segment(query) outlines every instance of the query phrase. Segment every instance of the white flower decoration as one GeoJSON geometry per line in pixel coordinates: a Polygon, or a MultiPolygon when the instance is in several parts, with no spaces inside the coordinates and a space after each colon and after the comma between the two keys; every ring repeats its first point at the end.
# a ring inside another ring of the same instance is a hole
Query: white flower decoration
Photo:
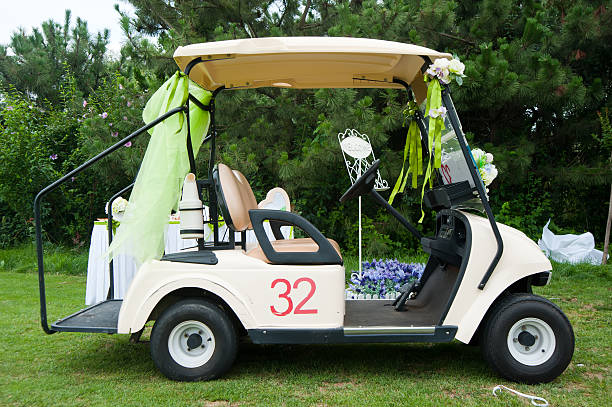
{"type": "MultiPolygon", "coordinates": [[[[119,197],[113,202],[112,206],[112,210],[113,216],[123,214],[127,208],[128,204],[128,200],[125,199],[121,197],[119,197]]],[[[108,214],[108,203],[105,208],[105,213],[108,214]]]]}
{"type": "Polygon", "coordinates": [[[427,68],[426,74],[433,78],[437,78],[442,84],[449,84],[454,79],[460,85],[462,84],[464,75],[465,65],[457,59],[449,60],[445,58],[438,58],[427,68]]]}
{"type": "Polygon", "coordinates": [[[444,106],[441,106],[437,109],[433,109],[433,108],[429,110],[428,115],[433,118],[435,118],[439,117],[443,118],[446,116],[447,110],[444,106]]]}
{"type": "Polygon", "coordinates": [[[460,76],[464,76],[465,65],[457,59],[454,59],[448,62],[448,68],[450,72],[460,76]]]}

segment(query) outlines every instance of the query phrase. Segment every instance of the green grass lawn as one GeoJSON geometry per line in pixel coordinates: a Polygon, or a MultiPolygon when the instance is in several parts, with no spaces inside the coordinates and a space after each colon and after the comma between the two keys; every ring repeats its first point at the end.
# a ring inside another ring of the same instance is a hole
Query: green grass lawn
{"type": "MultiPolygon", "coordinates": [[[[551,299],[562,307],[573,324],[576,336],[576,349],[573,360],[566,372],[550,384],[531,386],[510,383],[494,375],[481,359],[478,348],[455,343],[433,345],[423,344],[373,345],[261,346],[243,343],[235,365],[224,378],[212,382],[180,383],[169,381],[156,370],[150,357],[148,343],[130,344],[126,335],[63,333],[46,336],[40,327],[37,276],[33,271],[35,263],[21,248],[12,251],[0,250],[0,406],[76,405],[141,406],[145,405],[208,406],[243,405],[332,405],[481,406],[485,405],[514,406],[530,406],[527,401],[505,394],[497,398],[490,394],[495,384],[504,384],[520,391],[545,397],[553,406],[608,406],[612,398],[610,372],[612,361],[612,287],[609,267],[555,265],[553,279],[549,287],[537,288],[537,293],[551,299]]],[[[85,276],[50,272],[47,281],[50,322],[84,307],[85,276]]],[[[78,265],[86,264],[86,254],[78,254],[70,261],[70,250],[56,249],[49,263],[61,263],[73,274],[78,273],[78,265]]]]}

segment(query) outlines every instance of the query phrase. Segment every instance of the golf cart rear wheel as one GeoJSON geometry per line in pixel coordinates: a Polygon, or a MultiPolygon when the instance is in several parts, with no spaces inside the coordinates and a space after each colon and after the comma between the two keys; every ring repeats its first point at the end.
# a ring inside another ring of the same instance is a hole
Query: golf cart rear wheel
{"type": "Polygon", "coordinates": [[[210,380],[218,377],[229,370],[235,359],[238,345],[236,332],[231,320],[224,310],[216,304],[202,299],[187,299],[178,302],[167,308],[155,322],[151,335],[150,347],[152,358],[156,366],[164,375],[173,380],[184,381],[210,380]]]}
{"type": "Polygon", "coordinates": [[[481,333],[480,342],[483,356],[493,369],[502,376],[513,381],[532,384],[552,381],[564,371],[571,361],[574,349],[574,335],[572,327],[566,316],[556,305],[541,297],[531,294],[513,294],[506,297],[496,304],[489,314],[481,333]]]}

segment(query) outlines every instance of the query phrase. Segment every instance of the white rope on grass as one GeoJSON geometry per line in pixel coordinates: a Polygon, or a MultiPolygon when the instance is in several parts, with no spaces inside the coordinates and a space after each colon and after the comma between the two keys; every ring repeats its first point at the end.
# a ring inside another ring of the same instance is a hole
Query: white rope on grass
{"type": "Polygon", "coordinates": [[[539,397],[522,393],[516,390],[507,387],[503,385],[498,385],[493,388],[493,395],[496,396],[503,390],[505,390],[518,396],[523,397],[529,399],[534,406],[543,407],[547,407],[550,405],[546,399],[539,397]]]}

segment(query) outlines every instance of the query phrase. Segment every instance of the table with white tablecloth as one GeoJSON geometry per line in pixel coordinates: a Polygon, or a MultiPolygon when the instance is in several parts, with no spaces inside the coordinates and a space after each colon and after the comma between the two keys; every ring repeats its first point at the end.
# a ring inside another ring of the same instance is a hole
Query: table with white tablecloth
{"type": "MultiPolygon", "coordinates": [[[[108,248],[108,230],[106,221],[96,221],[92,231],[88,262],[86,292],[86,304],[91,305],[106,299],[110,283],[109,265],[106,259],[105,254],[108,248]]],[[[123,298],[133,278],[139,267],[135,259],[127,254],[119,254],[113,257],[114,297],[119,299],[123,298]]],[[[174,253],[187,248],[197,246],[196,239],[180,239],[179,221],[169,221],[165,236],[165,253],[174,253]]]]}
{"type": "MultiPolygon", "coordinates": [[[[105,254],[108,248],[108,232],[106,219],[94,222],[91,239],[88,262],[86,290],[86,304],[91,305],[106,300],[110,283],[109,264],[106,260],[105,254]]],[[[133,257],[127,254],[119,254],[113,257],[114,299],[122,299],[127,291],[132,280],[140,266],[133,257]]],[[[197,246],[197,241],[193,239],[182,239],[180,235],[179,220],[169,220],[165,235],[165,253],[169,254],[197,246]]],[[[248,230],[247,235],[247,249],[257,245],[257,240],[253,230],[248,230]]],[[[219,236],[221,241],[228,242],[228,228],[221,222],[219,229],[219,236]]],[[[281,231],[286,240],[293,238],[293,229],[287,226],[282,226],[281,231]]],[[[209,242],[213,241],[212,225],[207,224],[205,228],[205,241],[209,242]]],[[[275,240],[269,225],[265,223],[264,227],[269,238],[275,240]]],[[[267,204],[264,200],[260,208],[278,209],[274,207],[270,208],[275,203],[267,204]]],[[[240,233],[235,232],[235,241],[241,241],[240,233]]],[[[205,219],[209,216],[205,207],[204,212],[205,219]]]]}

